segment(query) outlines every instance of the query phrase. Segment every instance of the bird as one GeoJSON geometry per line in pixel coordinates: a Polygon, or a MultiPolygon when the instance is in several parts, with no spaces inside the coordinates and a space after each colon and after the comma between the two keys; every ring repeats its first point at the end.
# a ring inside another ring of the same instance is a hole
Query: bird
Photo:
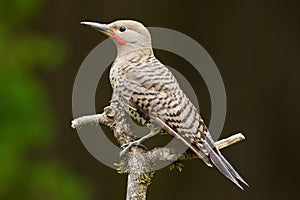
{"type": "Polygon", "coordinates": [[[147,127],[151,130],[148,134],[134,141],[124,145],[121,154],[130,150],[130,148],[136,145],[142,145],[141,143],[149,138],[159,134],[168,134],[175,137],[185,145],[195,154],[204,161],[205,164],[210,167],[215,166],[219,171],[240,188],[243,189],[240,182],[248,186],[247,182],[242,178],[216,147],[209,131],[203,119],[197,109],[183,91],[178,82],[170,70],[155,57],[152,47],[152,42],[150,32],[142,23],[132,20],[118,20],[108,24],[96,22],[84,21],[80,23],[98,31],[107,36],[113,40],[117,49],[117,56],[112,65],[109,74],[109,78],[113,91],[112,101],[116,102],[129,116],[142,125],[147,127]]]}

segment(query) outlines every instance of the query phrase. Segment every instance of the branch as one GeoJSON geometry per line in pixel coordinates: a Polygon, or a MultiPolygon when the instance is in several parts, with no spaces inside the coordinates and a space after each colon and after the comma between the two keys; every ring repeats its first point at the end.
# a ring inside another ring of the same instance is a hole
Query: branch
{"type": "Polygon", "coordinates": [[[104,108],[104,112],[102,114],[98,114],[85,116],[80,117],[75,119],[71,121],[71,127],[75,129],[79,129],[84,126],[91,125],[97,125],[102,124],[111,127],[114,125],[114,118],[115,112],[113,108],[109,106],[108,106],[104,108]]]}
{"type": "Polygon", "coordinates": [[[216,141],[215,144],[215,145],[218,149],[222,149],[226,147],[241,141],[244,140],[245,140],[245,136],[241,133],[236,133],[238,134],[235,134],[227,138],[220,140],[216,141]]]}
{"type": "MultiPolygon", "coordinates": [[[[182,155],[182,154],[177,153],[175,149],[168,148],[164,147],[160,147],[147,151],[139,147],[133,147],[122,159],[120,166],[121,170],[128,173],[127,192],[127,200],[146,200],[146,193],[148,185],[151,183],[151,178],[153,169],[153,165],[158,161],[177,161],[193,159],[198,157],[191,152],[187,152],[182,155]]],[[[136,139],[135,137],[122,132],[122,130],[116,127],[118,122],[114,120],[115,112],[114,108],[111,106],[106,106],[102,114],[98,114],[80,117],[73,120],[71,126],[76,129],[88,125],[97,125],[102,124],[108,126],[113,130],[114,134],[120,145],[125,144],[136,139]]],[[[218,149],[222,149],[245,139],[242,133],[238,133],[226,138],[215,142],[215,144],[218,149]]]]}

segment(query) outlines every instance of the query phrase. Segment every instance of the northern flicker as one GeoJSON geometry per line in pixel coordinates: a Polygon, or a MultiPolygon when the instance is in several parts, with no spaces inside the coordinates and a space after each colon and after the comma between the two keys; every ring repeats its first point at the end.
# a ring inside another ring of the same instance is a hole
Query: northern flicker
{"type": "Polygon", "coordinates": [[[148,30],[141,23],[131,20],[121,20],[106,24],[102,24],[95,22],[80,22],[104,34],[113,39],[117,48],[117,56],[110,70],[110,82],[114,92],[113,99],[118,102],[122,109],[128,113],[132,118],[150,129],[150,133],[143,137],[135,141],[125,145],[122,153],[129,150],[134,145],[139,145],[148,138],[160,133],[166,133],[177,138],[182,142],[209,166],[214,166],[230,180],[243,190],[239,181],[247,185],[243,178],[240,176],[215,146],[212,138],[204,122],[196,108],[185,94],[179,85],[176,79],[168,68],[163,65],[154,55],[151,42],[151,36],[148,30]]]}

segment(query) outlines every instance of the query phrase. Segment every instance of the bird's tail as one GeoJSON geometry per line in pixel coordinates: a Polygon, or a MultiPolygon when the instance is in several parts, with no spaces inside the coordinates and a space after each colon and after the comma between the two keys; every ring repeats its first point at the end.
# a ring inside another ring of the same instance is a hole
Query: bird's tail
{"type": "Polygon", "coordinates": [[[247,182],[240,176],[232,166],[225,158],[221,153],[214,145],[214,143],[210,142],[213,140],[209,138],[205,138],[207,139],[206,147],[209,152],[209,157],[212,162],[223,175],[224,175],[230,180],[243,190],[243,188],[240,184],[239,181],[247,186],[248,186],[247,182]]]}

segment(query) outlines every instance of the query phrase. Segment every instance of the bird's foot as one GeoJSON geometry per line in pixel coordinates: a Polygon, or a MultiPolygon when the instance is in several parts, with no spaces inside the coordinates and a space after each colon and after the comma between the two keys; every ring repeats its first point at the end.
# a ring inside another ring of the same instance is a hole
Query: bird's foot
{"type": "Polygon", "coordinates": [[[136,140],[132,142],[127,143],[122,145],[121,148],[123,149],[120,153],[120,155],[121,157],[134,146],[138,146],[143,148],[143,149],[147,150],[147,148],[142,144],[140,144],[144,141],[141,139],[137,139],[139,140],[136,140]]]}

